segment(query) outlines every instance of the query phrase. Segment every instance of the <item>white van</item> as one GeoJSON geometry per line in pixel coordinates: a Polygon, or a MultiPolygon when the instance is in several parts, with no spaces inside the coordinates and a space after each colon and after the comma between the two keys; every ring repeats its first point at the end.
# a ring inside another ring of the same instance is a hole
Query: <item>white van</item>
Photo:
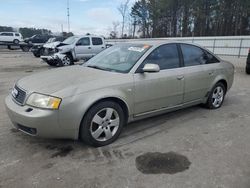
{"type": "Polygon", "coordinates": [[[21,34],[20,33],[12,32],[0,32],[0,42],[4,42],[9,43],[19,44],[19,42],[23,40],[23,38],[21,34]]]}

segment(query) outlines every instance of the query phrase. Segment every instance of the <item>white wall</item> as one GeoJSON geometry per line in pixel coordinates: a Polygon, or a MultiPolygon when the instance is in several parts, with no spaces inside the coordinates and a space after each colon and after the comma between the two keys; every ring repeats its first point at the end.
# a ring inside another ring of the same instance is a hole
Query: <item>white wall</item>
{"type": "Polygon", "coordinates": [[[106,41],[109,43],[132,42],[139,41],[156,41],[171,40],[180,41],[198,44],[208,49],[218,55],[229,56],[231,56],[246,57],[248,53],[250,46],[250,36],[223,36],[221,37],[218,36],[214,37],[192,37],[164,38],[158,38],[138,39],[110,39],[106,41]]]}

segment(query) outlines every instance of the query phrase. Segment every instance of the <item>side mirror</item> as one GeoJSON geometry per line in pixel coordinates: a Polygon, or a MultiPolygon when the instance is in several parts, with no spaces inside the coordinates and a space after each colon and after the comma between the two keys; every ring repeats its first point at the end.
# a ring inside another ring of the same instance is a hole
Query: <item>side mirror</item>
{"type": "Polygon", "coordinates": [[[151,73],[155,72],[159,72],[160,70],[160,69],[159,65],[155,64],[145,64],[145,65],[142,70],[144,71],[142,72],[153,72],[151,73]]]}

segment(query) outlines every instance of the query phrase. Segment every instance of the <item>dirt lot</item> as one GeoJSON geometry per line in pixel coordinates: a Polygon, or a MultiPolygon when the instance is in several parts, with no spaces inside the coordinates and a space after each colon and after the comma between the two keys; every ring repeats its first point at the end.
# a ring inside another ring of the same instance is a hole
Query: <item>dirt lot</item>
{"type": "Polygon", "coordinates": [[[7,187],[13,188],[46,187],[82,187],[90,188],[95,187],[118,188],[135,187],[142,188],[146,187],[165,188],[187,188],[191,187],[200,188],[250,188],[250,182],[250,91],[250,76],[245,75],[244,70],[245,59],[236,59],[230,58],[236,66],[235,84],[228,94],[222,108],[218,110],[207,110],[198,106],[130,124],[124,130],[119,140],[109,146],[101,148],[92,148],[76,141],[64,140],[47,140],[30,137],[12,128],[12,125],[5,112],[4,99],[16,80],[24,76],[49,69],[47,65],[41,64],[39,59],[34,58],[31,54],[17,51],[0,50],[0,188],[7,187]],[[146,166],[147,157],[156,159],[146,166]],[[168,154],[153,153],[151,152],[159,152],[168,154]],[[162,165],[167,161],[168,165],[162,165]],[[150,171],[152,165],[154,169],[150,171]]]}

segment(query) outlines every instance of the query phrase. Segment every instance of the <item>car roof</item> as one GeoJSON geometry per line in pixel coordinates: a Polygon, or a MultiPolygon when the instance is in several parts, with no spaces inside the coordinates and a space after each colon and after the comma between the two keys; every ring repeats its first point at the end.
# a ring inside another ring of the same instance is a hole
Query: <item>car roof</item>
{"type": "Polygon", "coordinates": [[[114,44],[126,44],[137,45],[135,44],[142,45],[159,46],[161,45],[174,43],[183,44],[187,44],[195,46],[202,48],[203,48],[203,47],[197,44],[185,42],[173,40],[168,39],[162,40],[158,40],[151,39],[147,40],[139,40],[118,42],[114,44]]]}
{"type": "Polygon", "coordinates": [[[103,38],[105,37],[94,35],[75,35],[80,38],[85,37],[94,37],[103,38]]]}

